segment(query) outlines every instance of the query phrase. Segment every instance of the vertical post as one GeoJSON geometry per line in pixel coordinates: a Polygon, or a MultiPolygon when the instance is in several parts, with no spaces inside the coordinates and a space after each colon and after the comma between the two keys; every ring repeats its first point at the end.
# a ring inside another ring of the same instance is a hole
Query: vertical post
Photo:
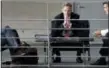
{"type": "Polygon", "coordinates": [[[46,2],[47,10],[47,14],[46,12],[47,16],[47,36],[48,46],[47,50],[48,48],[47,52],[48,50],[47,54],[48,53],[47,57],[48,63],[48,68],[50,68],[51,64],[51,55],[50,50],[51,52],[50,48],[50,44],[49,35],[49,20],[48,7],[48,2],[46,2]]]}

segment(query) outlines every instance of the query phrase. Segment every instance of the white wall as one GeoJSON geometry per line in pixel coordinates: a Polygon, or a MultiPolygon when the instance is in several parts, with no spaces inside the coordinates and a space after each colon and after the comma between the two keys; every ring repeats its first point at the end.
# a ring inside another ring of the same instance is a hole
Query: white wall
{"type": "MultiPolygon", "coordinates": [[[[90,24],[90,37],[94,37],[93,33],[97,30],[105,29],[108,28],[108,15],[105,14],[103,8],[104,10],[103,6],[103,2],[92,2],[94,3],[88,2],[90,3],[86,2],[88,3],[85,2],[83,3],[77,3],[77,10],[76,8],[77,13],[81,14],[80,15],[80,19],[88,19],[90,24]]],[[[95,39],[97,40],[93,42],[94,44],[94,42],[96,43],[99,42],[97,43],[102,43],[102,39],[95,39]]]]}
{"type": "Polygon", "coordinates": [[[30,1],[43,2],[59,2],[68,1],[72,2],[70,1],[78,1],[76,2],[85,1],[103,1],[101,2],[106,1],[108,0],[1,0],[4,1],[30,1]]]}
{"type": "Polygon", "coordinates": [[[31,29],[29,30],[18,30],[18,32],[21,38],[22,37],[34,37],[34,34],[47,34],[47,32],[48,31],[44,30],[48,28],[47,24],[48,20],[47,22],[48,17],[47,17],[49,14],[49,19],[53,18],[55,16],[52,16],[58,14],[61,10],[60,11],[61,5],[62,4],[56,4],[52,3],[48,4],[48,9],[50,10],[47,10],[47,4],[45,3],[29,2],[28,0],[28,2],[24,2],[20,1],[21,2],[9,1],[3,1],[2,4],[2,18],[3,20],[2,24],[3,26],[8,25],[9,25],[13,28],[17,28],[15,29],[19,28],[28,29],[26,28],[31,29]],[[39,29],[37,30],[31,30],[32,29],[39,29]],[[38,30],[41,29],[43,30],[38,30]]]}
{"type": "MultiPolygon", "coordinates": [[[[13,0],[9,1],[3,0],[2,5],[2,25],[4,26],[8,24],[9,25],[13,28],[14,28],[18,29],[18,34],[19,32],[20,37],[35,37],[33,36],[37,33],[38,34],[47,34],[47,32],[48,31],[42,29],[46,29],[47,29],[48,25],[47,27],[47,22],[49,21],[45,20],[47,19],[51,20],[55,15],[61,12],[62,0],[55,0],[55,3],[53,3],[53,1],[53,0],[52,1],[48,0],[46,1],[48,2],[52,2],[52,3],[50,3],[47,5],[45,1],[47,0],[40,0],[24,1],[25,0],[21,1],[14,1],[16,0],[12,1],[13,0]],[[29,28],[30,30],[19,30],[19,28],[25,28],[25,29],[29,28]],[[31,30],[32,29],[41,29],[43,30],[31,30]],[[36,19],[41,19],[39,20],[38,20],[36,19]],[[48,8],[46,7],[48,6],[48,8]],[[40,20],[42,19],[44,20],[40,20]]],[[[91,4],[89,7],[93,8],[92,14],[90,13],[87,15],[88,11],[86,12],[85,10],[86,15],[85,13],[86,17],[88,16],[95,17],[95,16],[97,17],[94,13],[93,14],[94,11],[98,12],[99,16],[98,17],[104,18],[105,18],[104,14],[102,13],[104,12],[99,10],[103,10],[103,7],[102,7],[98,5],[97,4],[96,8],[91,6],[91,4]]],[[[102,24],[98,26],[102,27],[101,26],[105,27],[108,24],[102,24]]],[[[77,1],[79,2],[80,1],[80,2],[84,1],[85,3],[85,0],[76,0],[77,1]]],[[[94,25],[95,25],[97,24],[92,24],[91,27],[92,29],[94,25]]],[[[70,0],[68,1],[73,1],[71,2],[75,1],[75,0],[70,0]]],[[[82,16],[83,16],[80,12],[79,14],[82,16]]],[[[88,4],[86,5],[85,6],[85,7],[89,5],[88,4]]],[[[91,1],[95,1],[95,0],[91,0],[91,1]]],[[[33,41],[35,40],[33,39],[31,40],[33,41]]],[[[85,17],[85,16],[83,17],[84,19],[85,17]]],[[[101,1],[103,0],[99,0],[100,1],[101,1]]],[[[22,39],[25,40],[27,39],[22,39]]],[[[86,0],[88,1],[90,0],[86,0]]],[[[100,2],[96,2],[98,3],[100,2]]],[[[94,5],[96,5],[95,3],[94,5]]],[[[50,23],[50,21],[48,22],[50,23]]],[[[32,39],[28,39],[30,40],[32,39]]],[[[98,0],[96,0],[97,1],[98,1],[98,0]]]]}

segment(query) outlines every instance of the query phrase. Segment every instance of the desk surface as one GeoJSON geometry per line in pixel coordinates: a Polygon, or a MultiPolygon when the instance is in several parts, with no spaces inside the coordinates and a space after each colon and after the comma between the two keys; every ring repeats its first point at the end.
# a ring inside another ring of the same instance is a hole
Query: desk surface
{"type": "Polygon", "coordinates": [[[61,42],[74,42],[87,41],[94,41],[94,38],[80,37],[82,38],[78,37],[71,37],[67,38],[61,37],[50,37],[47,35],[37,34],[36,33],[35,38],[36,41],[47,42],[50,40],[50,41],[61,42]]]}

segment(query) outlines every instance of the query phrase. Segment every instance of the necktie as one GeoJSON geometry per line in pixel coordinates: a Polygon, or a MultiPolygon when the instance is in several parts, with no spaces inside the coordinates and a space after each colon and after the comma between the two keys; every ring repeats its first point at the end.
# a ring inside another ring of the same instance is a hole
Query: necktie
{"type": "Polygon", "coordinates": [[[69,30],[71,27],[71,26],[68,16],[66,16],[65,19],[64,23],[65,33],[65,37],[69,37],[70,36],[69,31],[69,30]]]}

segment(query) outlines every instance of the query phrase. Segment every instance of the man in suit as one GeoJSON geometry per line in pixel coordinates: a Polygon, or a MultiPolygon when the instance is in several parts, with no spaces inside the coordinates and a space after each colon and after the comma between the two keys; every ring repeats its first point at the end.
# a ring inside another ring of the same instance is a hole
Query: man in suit
{"type": "MultiPolygon", "coordinates": [[[[16,51],[19,46],[20,46],[21,42],[20,41],[19,36],[16,30],[11,28],[10,26],[5,26],[5,27],[1,29],[1,46],[4,47],[6,44],[11,47],[11,46],[15,48],[10,48],[12,52],[11,53],[16,51]],[[11,38],[13,37],[18,37],[18,38],[11,38]]],[[[4,51],[5,49],[9,49],[7,48],[2,48],[1,50],[4,51]]]]}
{"type": "MultiPolygon", "coordinates": [[[[76,30],[72,30],[72,28],[78,28],[79,27],[78,22],[78,20],[68,20],[71,19],[79,19],[79,15],[73,12],[72,11],[72,4],[68,3],[65,3],[62,8],[62,13],[61,13],[57,15],[56,15],[54,19],[55,19],[57,20],[53,20],[52,23],[52,28],[59,28],[64,28],[64,30],[60,30],[60,29],[59,30],[55,30],[55,29],[51,31],[51,36],[54,37],[63,37],[67,39],[69,39],[71,37],[78,37],[78,31],[76,30]]],[[[53,52],[51,53],[56,54],[56,59],[54,59],[54,62],[61,62],[61,58],[57,56],[60,56],[60,52],[58,48],[53,48],[53,52]]],[[[83,62],[80,56],[81,56],[81,49],[78,48],[77,53],[77,57],[78,55],[77,59],[76,59],[78,63],[82,63],[83,62]]],[[[61,46],[63,46],[67,44],[68,45],[74,46],[72,45],[74,44],[62,43],[57,44],[59,43],[53,43],[50,45],[55,46],[63,45],[61,46]]],[[[78,44],[76,45],[80,45],[82,44],[78,44]]]]}
{"type": "MultiPolygon", "coordinates": [[[[101,56],[95,63],[92,63],[92,65],[106,65],[107,64],[106,60],[106,56],[109,56],[109,38],[108,40],[109,34],[108,29],[103,29],[105,30],[99,30],[95,31],[95,36],[97,37],[101,37],[102,36],[107,37],[103,39],[103,43],[102,47],[108,47],[106,48],[101,48],[99,52],[101,56]]],[[[109,15],[109,0],[108,2],[104,2],[103,4],[105,13],[107,15],[109,15]]]]}

